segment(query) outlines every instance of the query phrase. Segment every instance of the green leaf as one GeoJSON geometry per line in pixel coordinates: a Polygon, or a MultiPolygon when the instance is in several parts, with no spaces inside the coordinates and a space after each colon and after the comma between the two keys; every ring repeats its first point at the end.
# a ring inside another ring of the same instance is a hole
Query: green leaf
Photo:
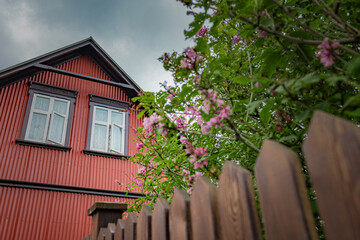
{"type": "Polygon", "coordinates": [[[359,77],[360,75],[360,56],[358,56],[356,57],[349,62],[347,66],[347,70],[349,73],[351,75],[355,77],[359,77]]]}
{"type": "Polygon", "coordinates": [[[266,104],[262,109],[260,113],[260,118],[261,122],[263,122],[265,126],[267,126],[271,118],[271,112],[273,108],[274,104],[274,100],[271,100],[266,103],[266,104]]]}
{"type": "Polygon", "coordinates": [[[256,100],[258,101],[254,101],[249,104],[248,105],[248,109],[250,114],[254,112],[256,108],[257,108],[265,101],[263,100],[256,100]]]}
{"type": "Polygon", "coordinates": [[[295,115],[295,122],[298,122],[303,121],[310,118],[312,113],[311,111],[307,110],[306,111],[300,112],[295,115]]]}
{"type": "Polygon", "coordinates": [[[252,80],[252,78],[248,76],[244,75],[241,75],[236,77],[232,80],[236,83],[244,85],[246,84],[250,84],[252,80]]]}
{"type": "Polygon", "coordinates": [[[145,110],[141,111],[137,116],[137,119],[139,119],[145,114],[147,110],[145,110]]]}

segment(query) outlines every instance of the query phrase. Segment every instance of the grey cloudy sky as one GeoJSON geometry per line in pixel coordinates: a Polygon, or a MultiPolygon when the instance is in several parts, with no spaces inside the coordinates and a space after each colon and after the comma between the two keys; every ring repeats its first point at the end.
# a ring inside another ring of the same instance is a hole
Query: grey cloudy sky
{"type": "Polygon", "coordinates": [[[193,43],[184,39],[183,30],[187,28],[192,18],[186,15],[186,8],[180,3],[174,0],[39,0],[0,0],[0,70],[21,62],[92,36],[109,55],[146,91],[155,91],[159,89],[159,82],[167,81],[171,83],[171,75],[162,68],[162,64],[157,60],[164,52],[181,51],[193,43]]]}

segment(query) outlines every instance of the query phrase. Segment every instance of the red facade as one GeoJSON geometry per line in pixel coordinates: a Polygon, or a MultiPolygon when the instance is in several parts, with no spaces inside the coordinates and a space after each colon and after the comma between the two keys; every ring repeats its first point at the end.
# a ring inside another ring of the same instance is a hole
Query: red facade
{"type": "MultiPolygon", "coordinates": [[[[42,71],[12,83],[0,88],[0,181],[12,180],[22,183],[42,183],[55,186],[66,186],[90,189],[124,191],[113,180],[117,179],[124,185],[132,181],[132,177],[137,173],[138,166],[131,164],[127,158],[118,158],[90,155],[83,152],[86,146],[89,116],[89,94],[129,102],[131,97],[120,86],[84,79],[75,75],[71,76],[52,71],[42,71]],[[20,137],[22,129],[29,97],[29,81],[43,83],[49,85],[78,91],[72,117],[69,146],[71,147],[71,151],[62,151],[38,147],[21,145],[14,141],[20,137]]],[[[0,184],[0,225],[1,239],[79,239],[89,233],[91,218],[86,215],[87,209],[97,201],[118,201],[123,202],[130,199],[89,194],[52,191],[0,184]]],[[[114,79],[110,78],[106,71],[102,70],[92,56],[83,53],[71,60],[63,60],[62,64],[55,66],[55,68],[112,82],[114,79]]],[[[136,144],[132,141],[137,136],[135,131],[141,124],[141,119],[137,119],[133,105],[129,115],[128,156],[136,153],[136,144]]]]}

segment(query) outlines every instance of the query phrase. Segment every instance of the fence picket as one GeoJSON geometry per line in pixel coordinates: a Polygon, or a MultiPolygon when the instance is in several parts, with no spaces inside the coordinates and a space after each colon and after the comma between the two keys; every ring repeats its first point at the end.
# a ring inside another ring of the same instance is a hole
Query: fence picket
{"type": "Polygon", "coordinates": [[[114,240],[124,240],[125,231],[125,227],[126,221],[122,219],[118,219],[116,225],[114,236],[114,240]]]}
{"type": "Polygon", "coordinates": [[[324,221],[324,228],[327,240],[338,239],[360,239],[360,137],[360,129],[356,125],[349,122],[322,112],[315,112],[309,127],[308,138],[303,145],[303,149],[313,185],[316,193],[320,215],[324,221]]]}
{"type": "Polygon", "coordinates": [[[244,169],[231,162],[226,162],[223,169],[218,186],[218,201],[221,206],[219,213],[222,232],[222,239],[243,240],[257,240],[261,239],[259,219],[258,218],[258,214],[256,208],[255,196],[250,173],[244,169]]]}
{"type": "Polygon", "coordinates": [[[106,232],[105,236],[105,240],[114,240],[114,235],[116,227],[114,223],[108,223],[107,231],[106,232]]]}
{"type": "Polygon", "coordinates": [[[150,207],[146,205],[144,205],[141,210],[139,215],[137,227],[136,229],[137,233],[137,240],[150,240],[151,238],[151,226],[152,216],[152,212],[150,207]]]}
{"type": "Polygon", "coordinates": [[[219,217],[218,216],[216,187],[205,177],[199,177],[195,183],[193,192],[190,198],[191,216],[193,239],[200,240],[214,240],[220,238],[220,228],[218,224],[219,217]],[[204,230],[204,226],[206,226],[206,230],[204,230]]]}
{"type": "Polygon", "coordinates": [[[166,199],[160,198],[159,198],[156,203],[154,209],[152,217],[152,239],[161,240],[169,240],[169,211],[170,207],[166,199]]]}
{"type": "Polygon", "coordinates": [[[314,222],[306,192],[305,184],[302,175],[298,157],[294,152],[282,145],[271,140],[265,140],[262,146],[255,168],[255,174],[260,197],[261,208],[264,221],[266,238],[268,240],[275,240],[290,239],[294,240],[311,239],[317,239],[314,222]]]}
{"type": "Polygon", "coordinates": [[[136,240],[136,233],[137,217],[135,213],[132,212],[128,213],[128,214],[125,226],[125,240],[136,240]]]}
{"type": "Polygon", "coordinates": [[[105,240],[105,239],[107,228],[100,228],[98,235],[97,240],[105,240]]]}
{"type": "Polygon", "coordinates": [[[169,226],[170,230],[170,240],[191,240],[191,228],[190,205],[190,198],[183,190],[175,189],[174,194],[170,208],[170,212],[169,217],[170,222],[169,226]]]}

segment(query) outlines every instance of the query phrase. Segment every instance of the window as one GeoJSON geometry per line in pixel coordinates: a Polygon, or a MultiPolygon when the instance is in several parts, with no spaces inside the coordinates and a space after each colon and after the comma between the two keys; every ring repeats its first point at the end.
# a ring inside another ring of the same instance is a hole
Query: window
{"type": "Polygon", "coordinates": [[[130,103],[125,102],[114,99],[111,99],[94,95],[90,95],[90,111],[88,131],[87,147],[84,151],[85,153],[113,157],[120,157],[127,156],[128,150],[127,151],[128,143],[128,118],[130,103]]]}
{"type": "Polygon", "coordinates": [[[20,144],[45,147],[61,150],[68,150],[72,149],[68,147],[73,108],[77,92],[72,90],[57,87],[30,81],[29,99],[22,131],[20,139],[15,140],[20,144]]]}

